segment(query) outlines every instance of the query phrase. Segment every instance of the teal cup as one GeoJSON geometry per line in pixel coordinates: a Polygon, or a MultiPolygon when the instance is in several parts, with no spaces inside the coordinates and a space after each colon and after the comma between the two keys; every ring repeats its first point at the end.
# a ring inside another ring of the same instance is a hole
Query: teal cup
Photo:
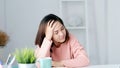
{"type": "Polygon", "coordinates": [[[40,64],[40,68],[52,68],[52,59],[49,57],[43,57],[45,58],[40,58],[39,60],[40,64]]]}

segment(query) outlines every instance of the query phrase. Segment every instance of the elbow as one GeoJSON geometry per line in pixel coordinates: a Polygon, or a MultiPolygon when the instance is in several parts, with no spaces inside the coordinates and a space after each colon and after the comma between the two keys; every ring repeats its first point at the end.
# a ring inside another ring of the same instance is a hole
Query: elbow
{"type": "Polygon", "coordinates": [[[86,59],[83,65],[83,68],[85,65],[85,67],[90,65],[90,60],[88,59],[86,59]]]}
{"type": "Polygon", "coordinates": [[[90,61],[87,57],[85,60],[85,58],[81,61],[80,61],[79,65],[80,63],[80,67],[86,67],[90,65],[90,61]]]}
{"type": "Polygon", "coordinates": [[[86,64],[85,66],[89,66],[90,65],[90,61],[91,60],[87,59],[86,64]]]}

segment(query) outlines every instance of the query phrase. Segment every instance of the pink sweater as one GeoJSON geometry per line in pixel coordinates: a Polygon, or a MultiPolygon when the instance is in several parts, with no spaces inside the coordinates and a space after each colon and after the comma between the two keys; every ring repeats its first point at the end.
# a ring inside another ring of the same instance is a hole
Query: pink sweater
{"type": "Polygon", "coordinates": [[[64,65],[66,67],[80,67],[87,66],[89,64],[89,60],[86,53],[84,49],[80,44],[76,38],[74,36],[70,35],[70,40],[66,43],[60,44],[62,45],[58,48],[57,48],[53,46],[52,49],[52,53],[50,52],[50,48],[52,43],[52,41],[50,41],[45,38],[44,38],[41,48],[39,50],[40,56],[38,57],[49,57],[51,54],[52,59],[52,60],[57,61],[61,61],[64,65]]]}

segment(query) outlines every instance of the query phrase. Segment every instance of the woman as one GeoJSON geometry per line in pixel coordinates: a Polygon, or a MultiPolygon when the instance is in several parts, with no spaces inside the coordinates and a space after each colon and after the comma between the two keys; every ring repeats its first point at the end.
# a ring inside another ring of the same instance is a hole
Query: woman
{"type": "Polygon", "coordinates": [[[48,14],[50,15],[45,16],[42,20],[39,27],[35,42],[35,45],[39,46],[36,48],[35,55],[38,60],[38,58],[47,57],[51,57],[52,59],[52,66],[55,67],[53,66],[58,67],[56,66],[61,67],[80,67],[87,66],[89,64],[89,60],[86,53],[84,49],[80,44],[76,38],[68,32],[68,31],[65,27],[62,20],[57,16],[53,14],[48,14]]]}

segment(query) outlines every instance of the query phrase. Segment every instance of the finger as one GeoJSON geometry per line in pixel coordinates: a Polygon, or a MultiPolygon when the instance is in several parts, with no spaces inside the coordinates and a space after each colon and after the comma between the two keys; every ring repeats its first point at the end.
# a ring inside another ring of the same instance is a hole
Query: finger
{"type": "Polygon", "coordinates": [[[52,29],[54,29],[58,23],[54,23],[52,27],[52,29]]]}
{"type": "Polygon", "coordinates": [[[52,27],[55,21],[53,19],[49,24],[50,27],[52,27]]]}
{"type": "Polygon", "coordinates": [[[52,66],[54,66],[54,62],[52,60],[52,66]]]}
{"type": "Polygon", "coordinates": [[[49,20],[47,24],[47,26],[49,26],[52,20],[49,20]]]}

